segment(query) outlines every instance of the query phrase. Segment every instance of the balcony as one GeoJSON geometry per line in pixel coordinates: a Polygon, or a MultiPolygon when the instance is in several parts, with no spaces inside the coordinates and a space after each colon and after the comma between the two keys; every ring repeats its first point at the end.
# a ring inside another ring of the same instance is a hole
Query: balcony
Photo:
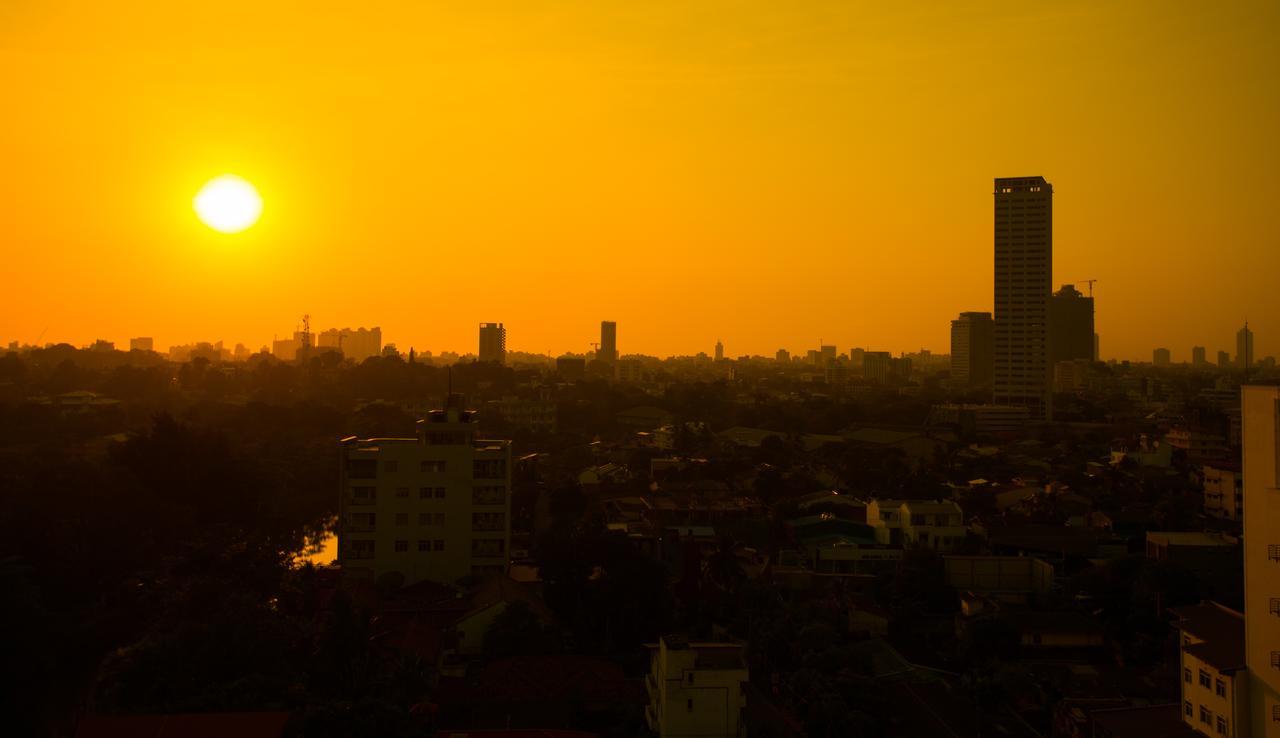
{"type": "Polygon", "coordinates": [[[1280,651],[1270,651],[1270,662],[1272,668],[1280,669],[1280,651]]]}
{"type": "Polygon", "coordinates": [[[1280,598],[1269,598],[1269,613],[1272,615],[1280,616],[1280,598]]]}
{"type": "Polygon", "coordinates": [[[1268,559],[1272,561],[1280,561],[1280,545],[1274,544],[1268,544],[1268,559]]]}

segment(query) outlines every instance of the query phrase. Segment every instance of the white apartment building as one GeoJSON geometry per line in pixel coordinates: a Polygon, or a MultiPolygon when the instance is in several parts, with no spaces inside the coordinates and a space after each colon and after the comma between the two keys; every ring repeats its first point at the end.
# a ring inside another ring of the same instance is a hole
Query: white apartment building
{"type": "Polygon", "coordinates": [[[450,397],[445,409],[432,411],[418,423],[417,438],[349,438],[342,440],[340,515],[338,562],[345,573],[374,579],[398,573],[406,586],[424,580],[448,584],[468,576],[506,572],[510,546],[510,515],[511,441],[475,438],[475,413],[462,409],[460,396],[450,397]]]}
{"type": "Polygon", "coordinates": [[[645,682],[649,702],[645,710],[646,721],[650,730],[660,738],[738,738],[744,727],[742,713],[746,705],[745,688],[749,678],[742,645],[726,643],[691,643],[679,636],[665,636],[656,644],[650,645],[651,666],[645,682]]]}
{"type": "Polygon", "coordinates": [[[1246,386],[1241,388],[1242,409],[1245,605],[1245,640],[1249,682],[1250,736],[1280,737],[1280,386],[1246,386]]]}
{"type": "Polygon", "coordinates": [[[1232,738],[1248,735],[1248,676],[1245,668],[1244,619],[1242,614],[1213,602],[1173,609],[1180,632],[1180,667],[1183,722],[1198,732],[1208,736],[1232,738]]]}
{"type": "Polygon", "coordinates": [[[952,500],[914,500],[872,499],[867,505],[867,524],[875,527],[877,544],[909,547],[924,546],[943,552],[953,551],[966,539],[967,531],[963,523],[963,510],[952,500]]]}

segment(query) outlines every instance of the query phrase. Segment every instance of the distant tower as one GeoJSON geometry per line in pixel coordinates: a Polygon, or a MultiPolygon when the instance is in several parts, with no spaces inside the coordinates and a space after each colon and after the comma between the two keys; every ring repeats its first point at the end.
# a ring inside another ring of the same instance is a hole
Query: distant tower
{"type": "Polygon", "coordinates": [[[1192,365],[1195,367],[1203,367],[1208,364],[1206,352],[1206,348],[1202,346],[1194,346],[1192,349],[1192,365]]]}
{"type": "Polygon", "coordinates": [[[617,326],[615,321],[601,321],[600,342],[597,354],[597,358],[603,361],[612,363],[618,359],[618,354],[616,340],[616,334],[617,326]]]}
{"type": "Polygon", "coordinates": [[[1070,284],[1066,284],[1050,298],[1050,364],[1061,361],[1094,360],[1093,340],[1094,336],[1094,297],[1086,297],[1070,284]]]}
{"type": "Polygon", "coordinates": [[[789,351],[783,348],[779,348],[775,354],[775,360],[779,363],[790,363],[791,357],[789,351]]]}
{"type": "Polygon", "coordinates": [[[1254,349],[1254,336],[1246,321],[1244,325],[1236,334],[1236,367],[1243,370],[1247,370],[1253,365],[1254,349]]]}
{"type": "Polygon", "coordinates": [[[953,383],[960,386],[989,386],[992,381],[994,362],[994,323],[990,312],[964,312],[955,320],[951,321],[951,378],[953,383]]]}
{"type": "Polygon", "coordinates": [[[714,355],[715,361],[720,361],[724,359],[724,347],[721,341],[717,340],[715,347],[714,355]]]}
{"type": "Polygon", "coordinates": [[[1027,406],[1033,417],[1052,418],[1050,386],[1051,366],[1049,359],[1049,303],[1052,280],[1052,186],[1042,177],[997,178],[994,183],[994,309],[995,332],[994,399],[997,404],[1027,406]]]}
{"type": "Polygon", "coordinates": [[[478,357],[480,362],[490,362],[500,364],[505,364],[506,346],[506,332],[503,323],[481,323],[479,327],[479,344],[478,357]]]}
{"type": "Polygon", "coordinates": [[[1153,365],[1159,367],[1168,367],[1171,363],[1171,351],[1167,348],[1160,347],[1153,350],[1153,365]]]}

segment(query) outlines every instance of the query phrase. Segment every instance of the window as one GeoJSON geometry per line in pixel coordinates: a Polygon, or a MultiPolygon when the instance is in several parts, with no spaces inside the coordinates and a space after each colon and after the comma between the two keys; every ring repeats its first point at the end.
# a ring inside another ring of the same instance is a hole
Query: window
{"type": "Polygon", "coordinates": [[[395,513],[395,525],[399,526],[403,526],[408,524],[408,513],[395,513]]]}
{"type": "Polygon", "coordinates": [[[419,499],[444,499],[445,495],[445,488],[441,487],[419,487],[419,499]]]}
{"type": "Polygon", "coordinates": [[[1222,697],[1226,697],[1226,686],[1224,680],[1220,679],[1215,679],[1215,690],[1217,695],[1222,697]]]}
{"type": "Polygon", "coordinates": [[[1184,668],[1184,682],[1188,684],[1192,683],[1192,673],[1190,668],[1184,668]]]}
{"type": "Polygon", "coordinates": [[[473,461],[473,477],[479,479],[504,479],[506,475],[506,466],[505,459],[481,459],[473,461]]]}
{"type": "Polygon", "coordinates": [[[384,471],[391,473],[398,472],[398,462],[394,460],[389,460],[384,462],[384,471]]]}
{"type": "Polygon", "coordinates": [[[437,539],[433,541],[433,550],[438,552],[440,551],[444,551],[445,547],[445,541],[437,539]]]}
{"type": "Polygon", "coordinates": [[[1212,723],[1213,713],[1204,706],[1202,704],[1199,708],[1199,721],[1207,725],[1212,723]]]}
{"type": "Polygon", "coordinates": [[[409,487],[397,487],[395,494],[397,498],[406,499],[409,497],[409,487]]]}
{"type": "Polygon", "coordinates": [[[417,550],[420,552],[429,552],[431,549],[431,540],[423,540],[421,539],[417,541],[417,550]]]}
{"type": "Polygon", "coordinates": [[[347,477],[353,479],[373,479],[377,477],[377,463],[375,459],[352,459],[347,461],[347,477]]]}
{"type": "Polygon", "coordinates": [[[926,516],[923,514],[912,514],[910,518],[912,525],[924,525],[926,516]]]}
{"type": "Polygon", "coordinates": [[[408,550],[408,540],[396,540],[394,544],[394,551],[398,553],[407,552],[408,550]]]}
{"type": "Polygon", "coordinates": [[[481,512],[472,514],[473,524],[473,532],[491,532],[504,531],[506,526],[505,513],[499,512],[481,512]]]}
{"type": "Polygon", "coordinates": [[[691,671],[691,672],[688,673],[688,684],[693,685],[694,683],[695,677],[695,673],[691,671]]]}
{"type": "Polygon", "coordinates": [[[1219,734],[1226,735],[1227,733],[1227,725],[1226,721],[1223,717],[1219,716],[1216,719],[1216,730],[1219,734]]]}
{"type": "Polygon", "coordinates": [[[357,505],[371,505],[376,503],[376,487],[352,487],[352,504],[357,505]]]}
{"type": "Polygon", "coordinates": [[[431,514],[423,512],[418,514],[418,525],[422,526],[431,525],[431,514]]]}
{"type": "Polygon", "coordinates": [[[1203,669],[1199,671],[1199,684],[1203,687],[1210,688],[1212,684],[1210,676],[1208,672],[1203,669]]]}
{"type": "Polygon", "coordinates": [[[503,539],[472,539],[472,555],[476,557],[498,557],[503,555],[505,551],[505,543],[503,539]]]}
{"type": "Polygon", "coordinates": [[[420,462],[420,471],[427,473],[441,473],[446,471],[446,462],[442,460],[427,460],[420,462]]]}
{"type": "Polygon", "coordinates": [[[693,711],[693,700],[692,698],[688,698],[687,703],[687,708],[689,712],[693,711]]]}
{"type": "Polygon", "coordinates": [[[486,486],[477,486],[472,489],[472,503],[475,505],[503,505],[506,501],[506,488],[503,486],[497,486],[490,485],[486,486]]]}
{"type": "Polygon", "coordinates": [[[1192,703],[1189,701],[1184,701],[1184,714],[1188,717],[1193,716],[1194,712],[1192,703]]]}
{"type": "Polygon", "coordinates": [[[356,560],[366,560],[374,558],[375,548],[375,541],[371,540],[355,540],[351,542],[351,559],[356,560]]]}

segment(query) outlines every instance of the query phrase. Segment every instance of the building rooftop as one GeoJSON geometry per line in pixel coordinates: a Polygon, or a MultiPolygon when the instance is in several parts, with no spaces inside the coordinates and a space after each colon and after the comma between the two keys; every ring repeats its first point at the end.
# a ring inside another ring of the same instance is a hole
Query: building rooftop
{"type": "Polygon", "coordinates": [[[1164,531],[1156,532],[1148,531],[1147,540],[1171,546],[1232,547],[1237,545],[1236,541],[1217,533],[1198,531],[1164,531]]]}
{"type": "Polygon", "coordinates": [[[1201,604],[1171,609],[1172,614],[1178,618],[1178,627],[1183,631],[1205,642],[1186,646],[1184,650],[1221,671],[1228,672],[1245,668],[1245,626],[1243,614],[1214,602],[1205,602],[1201,604]]]}

